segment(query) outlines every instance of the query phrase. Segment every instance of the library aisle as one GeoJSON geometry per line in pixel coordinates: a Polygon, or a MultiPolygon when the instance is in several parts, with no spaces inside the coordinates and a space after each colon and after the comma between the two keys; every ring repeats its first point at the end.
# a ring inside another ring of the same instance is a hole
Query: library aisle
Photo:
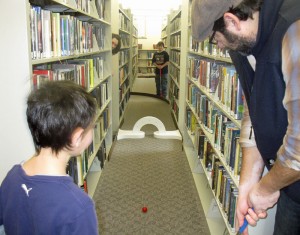
{"type": "MultiPolygon", "coordinates": [[[[98,184],[93,198],[95,202],[99,223],[100,234],[141,234],[145,235],[152,234],[179,234],[192,235],[196,234],[209,235],[210,233],[189,165],[182,147],[182,142],[178,140],[162,139],[155,139],[152,132],[157,130],[154,125],[146,125],[140,130],[145,131],[146,135],[144,139],[129,139],[117,140],[112,150],[110,160],[105,166],[98,184]],[[146,213],[142,211],[143,206],[148,208],[146,213]]],[[[137,120],[145,116],[155,116],[163,122],[167,130],[176,130],[170,111],[169,105],[162,100],[146,96],[132,95],[129,100],[128,106],[125,112],[124,122],[121,129],[130,131],[137,120]]]]}

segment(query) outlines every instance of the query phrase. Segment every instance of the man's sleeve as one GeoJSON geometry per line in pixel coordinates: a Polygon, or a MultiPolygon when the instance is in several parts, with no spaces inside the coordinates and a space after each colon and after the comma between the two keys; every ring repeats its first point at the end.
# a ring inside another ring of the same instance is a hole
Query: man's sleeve
{"type": "Polygon", "coordinates": [[[252,147],[256,146],[256,144],[254,136],[254,132],[250,118],[248,107],[246,103],[246,101],[244,105],[244,110],[243,117],[241,125],[240,142],[241,147],[252,147]]]}
{"type": "Polygon", "coordinates": [[[282,45],[282,70],[283,76],[286,86],[285,95],[283,100],[283,104],[287,111],[288,115],[288,125],[287,129],[286,134],[283,140],[283,144],[278,152],[278,158],[284,166],[291,168],[295,170],[300,171],[300,128],[299,121],[300,93],[299,89],[300,85],[300,43],[299,45],[300,37],[300,19],[291,25],[287,31],[284,37],[282,45]]]}

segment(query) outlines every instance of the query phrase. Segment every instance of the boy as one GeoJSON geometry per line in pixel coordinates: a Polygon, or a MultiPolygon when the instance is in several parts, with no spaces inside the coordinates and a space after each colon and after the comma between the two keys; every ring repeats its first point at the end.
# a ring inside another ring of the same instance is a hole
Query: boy
{"type": "Polygon", "coordinates": [[[161,96],[166,99],[167,94],[168,72],[169,56],[167,52],[164,49],[164,43],[161,41],[157,43],[157,47],[158,51],[154,53],[152,60],[152,64],[156,67],[155,71],[156,94],[157,96],[161,96]]]}
{"type": "Polygon", "coordinates": [[[97,219],[93,201],[87,194],[80,189],[66,173],[66,167],[71,156],[79,155],[91,144],[93,127],[96,115],[97,105],[95,99],[81,87],[70,81],[54,81],[42,84],[40,88],[31,92],[27,101],[27,121],[32,135],[36,153],[28,160],[15,166],[9,171],[0,188],[0,225],[4,225],[6,235],[22,235],[47,234],[51,235],[66,234],[81,234],[98,235],[97,219]]]}

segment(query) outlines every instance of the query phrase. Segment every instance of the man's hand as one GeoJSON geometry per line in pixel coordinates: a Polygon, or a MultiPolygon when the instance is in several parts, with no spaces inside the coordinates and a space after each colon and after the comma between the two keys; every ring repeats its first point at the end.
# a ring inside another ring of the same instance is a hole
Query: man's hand
{"type": "MultiPolygon", "coordinates": [[[[249,207],[247,197],[248,194],[245,192],[239,192],[238,198],[237,201],[236,211],[237,225],[236,230],[237,232],[242,225],[243,225],[246,214],[247,215],[249,207]]],[[[243,233],[244,235],[248,235],[248,228],[246,228],[243,233]]]]}
{"type": "Polygon", "coordinates": [[[273,207],[277,202],[280,195],[280,194],[279,190],[278,190],[274,192],[267,191],[265,187],[262,187],[261,182],[257,183],[259,184],[254,185],[254,186],[249,193],[249,198],[248,196],[249,204],[255,208],[255,212],[259,215],[260,218],[265,218],[264,214],[268,209],[273,207]]]}

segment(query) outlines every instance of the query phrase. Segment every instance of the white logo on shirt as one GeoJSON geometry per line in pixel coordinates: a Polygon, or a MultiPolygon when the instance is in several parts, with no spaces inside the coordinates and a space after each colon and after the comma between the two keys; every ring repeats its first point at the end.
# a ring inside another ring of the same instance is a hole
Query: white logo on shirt
{"type": "Polygon", "coordinates": [[[27,189],[27,186],[24,184],[21,185],[21,186],[24,190],[27,196],[29,197],[29,192],[33,189],[31,188],[27,189]]]}

